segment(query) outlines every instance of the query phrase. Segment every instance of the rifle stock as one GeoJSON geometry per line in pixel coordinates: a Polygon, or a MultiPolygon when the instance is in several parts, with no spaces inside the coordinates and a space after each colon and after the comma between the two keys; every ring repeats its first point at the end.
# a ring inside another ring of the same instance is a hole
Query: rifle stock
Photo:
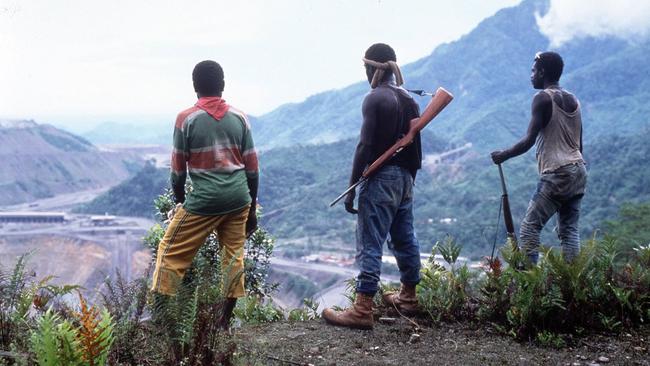
{"type": "Polygon", "coordinates": [[[333,201],[330,203],[330,207],[334,205],[345,196],[348,192],[359,184],[363,180],[367,179],[383,166],[389,159],[401,151],[407,146],[412,143],[417,133],[421,131],[434,118],[453,100],[453,95],[442,87],[439,87],[426,107],[424,111],[419,118],[411,119],[408,133],[400,139],[369,166],[363,171],[361,179],[333,201]]]}

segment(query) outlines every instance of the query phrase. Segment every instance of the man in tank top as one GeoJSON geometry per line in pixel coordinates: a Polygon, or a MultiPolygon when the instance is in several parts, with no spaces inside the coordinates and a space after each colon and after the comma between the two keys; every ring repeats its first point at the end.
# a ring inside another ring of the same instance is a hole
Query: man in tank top
{"type": "Polygon", "coordinates": [[[542,90],[533,97],[531,120],[526,135],[509,149],[492,152],[491,157],[495,164],[499,164],[511,158],[526,153],[535,143],[537,161],[540,179],[520,228],[520,244],[533,265],[537,262],[540,233],[543,227],[554,214],[558,215],[558,236],[561,242],[563,256],[566,261],[572,261],[580,251],[580,241],[578,223],[581,203],[585,190],[587,175],[582,154],[582,125],[580,104],[575,96],[560,87],[559,81],[564,65],[561,56],[554,52],[537,53],[532,69],[531,81],[534,88],[542,90]]]}

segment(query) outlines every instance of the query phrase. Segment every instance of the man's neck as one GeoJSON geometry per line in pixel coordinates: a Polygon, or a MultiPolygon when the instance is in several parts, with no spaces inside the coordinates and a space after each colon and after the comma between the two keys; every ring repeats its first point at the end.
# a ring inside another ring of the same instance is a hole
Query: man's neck
{"type": "Polygon", "coordinates": [[[395,77],[392,75],[390,75],[390,76],[382,80],[378,85],[378,86],[387,85],[395,85],[395,77]]]}
{"type": "Polygon", "coordinates": [[[551,82],[546,82],[545,80],[544,85],[544,89],[561,89],[561,88],[558,81],[551,82]]]}
{"type": "Polygon", "coordinates": [[[215,95],[202,95],[201,93],[197,93],[197,99],[204,98],[212,97],[216,97],[221,98],[221,94],[215,95]]]}

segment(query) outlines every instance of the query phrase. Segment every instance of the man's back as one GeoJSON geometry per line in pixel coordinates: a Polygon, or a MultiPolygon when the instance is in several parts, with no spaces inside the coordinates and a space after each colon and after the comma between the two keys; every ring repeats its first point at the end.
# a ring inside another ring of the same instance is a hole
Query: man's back
{"type": "MultiPolygon", "coordinates": [[[[419,117],[419,107],[403,88],[399,88],[388,83],[384,83],[371,91],[364,100],[362,110],[364,120],[361,131],[360,142],[365,145],[371,147],[369,163],[375,160],[389,148],[404,134],[408,132],[410,119],[419,117]]],[[[421,165],[420,135],[418,134],[414,142],[396,156],[389,160],[388,165],[397,165],[408,169],[414,173],[421,165]]]]}
{"type": "Polygon", "coordinates": [[[184,180],[183,174],[188,171],[194,188],[183,206],[190,212],[203,215],[220,215],[239,210],[251,203],[247,182],[247,175],[257,175],[257,159],[249,126],[244,114],[229,106],[219,112],[206,106],[201,99],[197,105],[180,113],[177,120],[174,136],[174,151],[172,163],[172,179],[184,180]]]}
{"type": "Polygon", "coordinates": [[[538,168],[540,173],[550,172],[568,164],[584,162],[581,152],[581,144],[582,126],[581,113],[579,103],[573,95],[565,90],[552,88],[547,88],[542,92],[547,94],[551,98],[550,115],[548,121],[545,126],[540,132],[537,139],[537,152],[538,168]]]}

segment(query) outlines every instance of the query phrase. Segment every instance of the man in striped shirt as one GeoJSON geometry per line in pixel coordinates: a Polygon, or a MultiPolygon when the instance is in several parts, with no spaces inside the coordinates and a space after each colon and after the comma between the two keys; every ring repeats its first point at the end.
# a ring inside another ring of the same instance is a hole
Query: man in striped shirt
{"type": "Polygon", "coordinates": [[[258,161],[248,120],[242,112],[229,105],[221,98],[224,87],[223,69],[215,61],[202,61],[195,66],[192,75],[194,87],[198,97],[197,104],[179,114],[175,123],[171,164],[171,182],[177,207],[158,249],[152,287],[152,291],[167,295],[174,295],[181,280],[197,252],[212,231],[216,230],[222,250],[222,263],[224,274],[224,292],[227,298],[221,325],[227,329],[237,298],[245,296],[244,277],[243,249],[246,238],[254,232],[257,226],[256,211],[256,199],[258,187],[258,161]],[[185,199],[185,184],[188,172],[194,188],[185,199]]]}

